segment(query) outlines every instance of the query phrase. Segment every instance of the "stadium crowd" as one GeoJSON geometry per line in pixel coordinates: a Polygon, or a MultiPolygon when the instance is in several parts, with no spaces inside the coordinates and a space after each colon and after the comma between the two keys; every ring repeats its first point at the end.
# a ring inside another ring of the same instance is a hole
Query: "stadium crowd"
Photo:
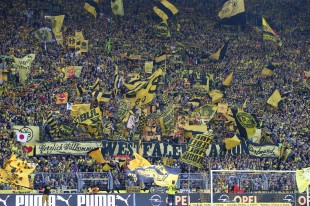
{"type": "MultiPolygon", "coordinates": [[[[170,38],[158,36],[154,27],[161,20],[153,13],[150,1],[141,0],[129,2],[125,1],[125,17],[114,16],[104,3],[99,4],[102,12],[97,20],[83,8],[83,2],[79,0],[65,0],[62,5],[65,15],[63,37],[74,35],[74,31],[82,31],[85,39],[89,39],[89,52],[76,56],[74,49],[69,49],[66,45],[62,48],[55,42],[46,44],[39,42],[30,31],[50,26],[49,20],[44,18],[44,1],[30,1],[28,6],[22,1],[5,1],[1,3],[0,28],[0,54],[21,58],[30,53],[36,53],[36,57],[31,67],[26,84],[21,83],[18,72],[14,72],[13,59],[1,58],[0,69],[9,71],[9,81],[1,81],[0,128],[0,167],[14,152],[30,162],[37,163],[36,173],[104,172],[103,167],[86,156],[50,156],[28,157],[27,152],[17,140],[12,125],[26,125],[43,126],[50,110],[60,111],[59,121],[65,123],[73,120],[65,105],[56,105],[56,93],[69,92],[69,102],[92,103],[92,108],[98,106],[103,110],[116,114],[118,103],[128,90],[121,82],[118,94],[106,103],[98,103],[92,96],[90,87],[99,76],[101,91],[111,91],[114,87],[115,66],[117,65],[120,77],[126,80],[130,73],[139,73],[142,78],[149,76],[143,71],[144,61],[124,58],[120,54],[138,54],[148,61],[164,53],[171,54],[176,52],[180,55],[181,64],[168,59],[164,66],[166,70],[166,80],[169,84],[169,96],[173,96],[183,108],[192,112],[197,106],[188,103],[193,94],[201,96],[200,106],[212,102],[208,94],[185,88],[187,80],[198,74],[202,76],[213,74],[215,80],[210,83],[210,88],[220,89],[223,81],[230,73],[234,72],[232,85],[226,88],[222,103],[228,103],[231,108],[241,108],[247,98],[245,111],[256,114],[263,134],[268,135],[274,144],[281,144],[286,141],[286,147],[291,149],[289,156],[278,166],[278,159],[246,156],[234,156],[205,158],[204,167],[198,170],[192,168],[192,172],[207,172],[211,169],[267,170],[271,169],[292,170],[309,166],[310,162],[309,153],[309,89],[304,83],[304,72],[309,70],[309,37],[296,31],[305,27],[309,15],[304,4],[310,5],[308,1],[296,0],[294,6],[288,1],[274,1],[263,4],[273,4],[273,7],[262,7],[261,3],[253,0],[244,2],[249,9],[249,20],[253,24],[242,31],[238,26],[229,26],[213,27],[217,21],[216,12],[221,8],[220,1],[171,1],[179,10],[177,17],[181,27],[180,33],[172,29],[170,38]],[[262,33],[256,29],[260,25],[254,24],[263,15],[282,38],[282,48],[270,41],[262,41],[262,33]],[[61,81],[57,68],[71,65],[84,66],[80,78],[61,81]],[[287,95],[277,110],[266,103],[267,99],[275,88],[287,95]],[[213,53],[224,44],[227,38],[231,39],[225,58],[221,61],[208,60],[205,55],[213,53]],[[111,55],[105,50],[108,17],[111,21],[111,55]],[[274,76],[261,75],[262,68],[271,63],[275,65],[274,76]],[[81,96],[76,95],[76,83],[88,90],[81,96]],[[259,82],[262,89],[252,88],[259,82]],[[180,42],[186,46],[178,51],[180,42]],[[12,95],[23,92],[22,96],[12,95]]],[[[207,124],[214,134],[214,141],[219,142],[228,137],[232,137],[237,128],[226,123],[219,113],[207,124]]],[[[103,117],[109,126],[102,138],[130,140],[129,130],[112,115],[103,117]]],[[[75,188],[77,184],[73,178],[68,181],[50,176],[33,180],[35,185],[39,186],[46,181],[52,181],[54,188],[65,185],[69,188],[75,188]]],[[[163,83],[157,89],[157,94],[151,105],[159,105],[157,109],[162,111],[164,87],[163,83]]],[[[119,168],[116,163],[112,170],[115,178],[124,180],[126,168],[119,168]]],[[[99,138],[86,136],[74,130],[72,137],[62,137],[62,139],[86,140],[99,138]]],[[[155,133],[162,136],[162,141],[180,140],[163,134],[158,124],[155,133]]],[[[182,172],[187,172],[189,166],[176,160],[175,166],[180,167],[182,172]]],[[[159,159],[147,158],[152,164],[163,164],[159,159]]],[[[270,185],[274,188],[278,181],[286,181],[274,178],[270,185]]],[[[45,140],[57,140],[51,135],[45,135],[45,140]]],[[[290,182],[286,183],[290,190],[296,186],[290,182]]],[[[147,118],[153,118],[157,114],[152,114],[147,118]]],[[[108,157],[112,165],[113,157],[108,157]]]]}

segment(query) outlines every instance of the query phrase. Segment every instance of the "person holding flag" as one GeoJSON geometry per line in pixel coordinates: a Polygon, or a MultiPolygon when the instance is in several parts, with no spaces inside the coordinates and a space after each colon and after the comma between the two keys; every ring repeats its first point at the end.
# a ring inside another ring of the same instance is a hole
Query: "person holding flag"
{"type": "Polygon", "coordinates": [[[171,205],[170,204],[170,202],[172,206],[175,206],[175,195],[177,191],[176,184],[175,185],[175,180],[172,180],[172,184],[168,186],[167,192],[168,196],[167,206],[171,205]]]}

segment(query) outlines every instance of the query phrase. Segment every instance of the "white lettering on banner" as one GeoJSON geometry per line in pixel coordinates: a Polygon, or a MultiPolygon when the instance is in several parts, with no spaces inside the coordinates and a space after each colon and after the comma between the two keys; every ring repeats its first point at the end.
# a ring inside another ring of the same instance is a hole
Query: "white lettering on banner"
{"type": "Polygon", "coordinates": [[[235,201],[239,203],[257,203],[257,196],[244,196],[240,197],[242,196],[237,196],[234,198],[234,202],[235,201]]]}
{"type": "MultiPolygon", "coordinates": [[[[42,195],[16,195],[16,199],[15,197],[16,202],[15,206],[43,206],[42,203],[42,195]]],[[[49,195],[49,206],[56,206],[56,196],[54,195],[49,195]]]]}
{"type": "MultiPolygon", "coordinates": [[[[176,195],[175,198],[175,205],[186,206],[190,204],[190,197],[189,195],[187,199],[187,196],[182,196],[176,195]],[[188,198],[188,202],[187,204],[187,200],[188,198]]],[[[166,203],[168,203],[168,196],[166,199],[166,203]]]]}
{"type": "Polygon", "coordinates": [[[115,196],[113,195],[77,195],[77,206],[115,206],[115,196]]]}
{"type": "MultiPolygon", "coordinates": [[[[307,197],[305,196],[300,196],[298,199],[298,204],[304,206],[302,205],[307,205],[307,197]]],[[[310,198],[309,196],[308,202],[310,202],[310,198]]]]}

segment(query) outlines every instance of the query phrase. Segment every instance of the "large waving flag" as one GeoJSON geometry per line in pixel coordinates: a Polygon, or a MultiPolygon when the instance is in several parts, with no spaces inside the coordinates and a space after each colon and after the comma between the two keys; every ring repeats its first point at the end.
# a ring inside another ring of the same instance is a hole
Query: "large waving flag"
{"type": "Polygon", "coordinates": [[[245,16],[245,11],[244,0],[228,0],[228,1],[224,3],[222,8],[218,15],[220,17],[222,25],[223,24],[245,24],[246,17],[245,16]]]}
{"type": "Polygon", "coordinates": [[[255,135],[257,127],[257,122],[254,116],[251,114],[240,110],[240,111],[233,109],[232,111],[240,134],[242,138],[248,139],[252,138],[255,135]]]}
{"type": "Polygon", "coordinates": [[[127,175],[131,177],[135,182],[154,183],[159,186],[166,187],[172,183],[172,181],[173,181],[177,182],[179,173],[180,173],[180,169],[176,168],[171,168],[167,166],[159,165],[150,165],[148,166],[140,167],[133,170],[127,172],[127,175]]]}
{"type": "Polygon", "coordinates": [[[133,171],[134,170],[139,167],[150,166],[151,164],[150,162],[137,153],[132,154],[134,155],[135,159],[131,160],[128,166],[129,169],[133,171]]]}
{"type": "Polygon", "coordinates": [[[147,105],[148,104],[152,102],[156,95],[156,92],[159,81],[159,78],[162,74],[162,69],[159,69],[151,75],[148,79],[148,81],[143,84],[140,84],[139,86],[128,92],[124,95],[125,99],[129,100],[131,104],[131,108],[132,107],[137,104],[147,105]]]}
{"type": "Polygon", "coordinates": [[[269,25],[265,19],[265,18],[262,17],[263,36],[263,40],[270,40],[275,42],[278,43],[279,46],[282,46],[282,44],[281,40],[279,36],[269,25]]]}
{"type": "Polygon", "coordinates": [[[51,21],[52,26],[52,30],[54,34],[61,31],[61,27],[62,27],[65,16],[66,15],[60,15],[56,16],[52,16],[49,18],[51,21]]]}
{"type": "Polygon", "coordinates": [[[169,1],[165,0],[161,0],[160,2],[156,2],[156,4],[153,8],[154,12],[164,21],[166,22],[169,18],[171,18],[176,14],[179,12],[177,8],[172,4],[169,1]]]}
{"type": "Polygon", "coordinates": [[[106,149],[104,148],[97,148],[93,149],[86,153],[89,155],[89,156],[97,162],[103,164],[105,162],[104,157],[105,157],[106,149]]]}

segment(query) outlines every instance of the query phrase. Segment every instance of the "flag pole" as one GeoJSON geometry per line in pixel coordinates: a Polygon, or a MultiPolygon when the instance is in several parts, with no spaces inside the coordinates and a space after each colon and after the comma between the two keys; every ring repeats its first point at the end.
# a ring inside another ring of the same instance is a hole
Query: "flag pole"
{"type": "Polygon", "coordinates": [[[310,205],[309,196],[309,184],[307,187],[307,194],[306,192],[307,196],[307,206],[309,206],[310,205]]]}

